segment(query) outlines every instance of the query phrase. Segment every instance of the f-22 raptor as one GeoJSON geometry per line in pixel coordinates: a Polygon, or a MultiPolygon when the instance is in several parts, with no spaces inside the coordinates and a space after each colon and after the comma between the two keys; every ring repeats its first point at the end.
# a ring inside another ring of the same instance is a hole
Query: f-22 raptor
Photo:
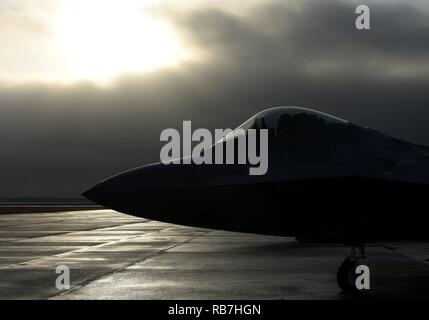
{"type": "MultiPolygon", "coordinates": [[[[143,166],[117,175],[103,181],[83,194],[86,197],[104,206],[127,214],[165,222],[198,227],[270,235],[294,237],[320,243],[341,243],[351,248],[351,255],[345,259],[338,270],[337,279],[340,288],[348,292],[356,290],[354,273],[360,259],[365,256],[365,245],[371,242],[397,240],[407,241],[428,239],[428,226],[429,216],[427,212],[429,189],[429,148],[388,136],[372,128],[361,126],[328,114],[305,108],[291,107],[276,107],[257,113],[237,129],[267,129],[269,138],[269,165],[266,175],[249,175],[249,164],[199,165],[165,165],[161,163],[143,166]]],[[[234,133],[216,143],[226,144],[227,140],[237,138],[234,133]]]]}

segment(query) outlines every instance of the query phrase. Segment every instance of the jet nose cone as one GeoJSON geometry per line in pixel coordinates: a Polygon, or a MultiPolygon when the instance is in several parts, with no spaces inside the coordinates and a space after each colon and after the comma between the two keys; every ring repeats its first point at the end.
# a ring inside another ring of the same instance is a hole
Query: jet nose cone
{"type": "Polygon", "coordinates": [[[153,190],[156,186],[160,186],[164,185],[162,172],[165,167],[158,164],[154,164],[138,168],[118,174],[103,181],[81,194],[88,199],[109,208],[116,209],[125,207],[138,198],[141,202],[147,198],[146,194],[153,190]]]}
{"type": "Polygon", "coordinates": [[[198,185],[198,179],[193,166],[184,166],[166,165],[158,163],[141,167],[119,174],[101,182],[83,193],[83,196],[99,204],[116,211],[157,220],[166,221],[169,213],[180,204],[189,211],[189,205],[193,198],[189,190],[198,185]]]}
{"type": "Polygon", "coordinates": [[[121,199],[124,195],[130,194],[135,190],[131,190],[135,185],[134,181],[131,180],[129,174],[119,174],[119,175],[112,177],[101,182],[83,193],[82,195],[88,199],[102,205],[106,207],[112,208],[112,204],[116,202],[121,199]]]}
{"type": "Polygon", "coordinates": [[[82,196],[83,196],[89,200],[97,203],[100,201],[98,201],[99,199],[101,194],[99,191],[99,185],[95,185],[97,186],[92,187],[83,193],[82,192],[82,196]]]}
{"type": "Polygon", "coordinates": [[[108,188],[106,188],[106,186],[105,182],[102,182],[92,187],[83,193],[82,195],[88,199],[94,202],[104,206],[108,206],[106,202],[108,195],[108,188]]]}

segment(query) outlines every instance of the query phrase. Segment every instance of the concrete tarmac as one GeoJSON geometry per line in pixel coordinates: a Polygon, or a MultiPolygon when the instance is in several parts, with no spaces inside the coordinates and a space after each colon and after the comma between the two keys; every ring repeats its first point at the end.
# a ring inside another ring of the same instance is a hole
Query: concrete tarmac
{"type": "Polygon", "coordinates": [[[173,225],[125,215],[109,210],[90,210],[52,213],[0,214],[0,299],[387,299],[429,299],[429,243],[386,243],[374,245],[368,248],[368,260],[363,261],[371,269],[371,289],[363,295],[352,296],[341,293],[336,284],[336,270],[350,250],[339,245],[327,246],[297,243],[293,238],[286,238],[217,231],[173,225]],[[70,268],[70,289],[61,291],[55,286],[57,277],[56,268],[62,264],[70,268]]]}

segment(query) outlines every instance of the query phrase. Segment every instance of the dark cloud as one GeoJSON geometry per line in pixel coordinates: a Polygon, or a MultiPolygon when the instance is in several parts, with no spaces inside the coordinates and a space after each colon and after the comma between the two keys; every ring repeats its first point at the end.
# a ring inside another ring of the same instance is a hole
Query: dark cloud
{"type": "Polygon", "coordinates": [[[181,67],[137,76],[123,76],[112,87],[101,89],[85,83],[64,87],[33,85],[0,88],[0,136],[2,140],[0,164],[0,196],[75,196],[102,178],[128,168],[158,160],[160,147],[159,136],[161,130],[168,127],[179,127],[182,120],[192,120],[194,127],[223,128],[236,126],[261,109],[277,105],[294,105],[315,108],[361,124],[372,126],[393,135],[420,143],[429,144],[429,98],[427,91],[429,72],[429,21],[427,13],[411,5],[401,5],[378,2],[371,6],[372,30],[363,32],[354,29],[356,3],[341,1],[293,1],[260,5],[247,15],[236,15],[216,8],[170,15],[183,37],[202,51],[204,59],[181,67]]]}

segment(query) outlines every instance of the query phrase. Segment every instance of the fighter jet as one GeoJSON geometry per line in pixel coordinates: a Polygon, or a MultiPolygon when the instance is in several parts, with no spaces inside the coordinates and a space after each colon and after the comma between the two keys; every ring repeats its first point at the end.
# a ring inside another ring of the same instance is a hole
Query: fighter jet
{"type": "Polygon", "coordinates": [[[290,107],[274,107],[258,113],[216,144],[226,144],[229,139],[234,139],[236,130],[247,132],[249,128],[269,130],[269,170],[263,175],[249,175],[249,164],[199,165],[167,165],[160,163],[143,166],[117,175],[103,181],[86,192],[84,196],[106,207],[131,215],[182,225],[259,234],[283,236],[321,243],[341,243],[351,248],[351,253],[340,266],[337,273],[337,283],[343,291],[356,291],[355,271],[360,259],[365,257],[365,246],[374,241],[428,239],[427,195],[429,195],[429,148],[388,136],[372,128],[361,126],[328,114],[306,108],[290,107]]]}

